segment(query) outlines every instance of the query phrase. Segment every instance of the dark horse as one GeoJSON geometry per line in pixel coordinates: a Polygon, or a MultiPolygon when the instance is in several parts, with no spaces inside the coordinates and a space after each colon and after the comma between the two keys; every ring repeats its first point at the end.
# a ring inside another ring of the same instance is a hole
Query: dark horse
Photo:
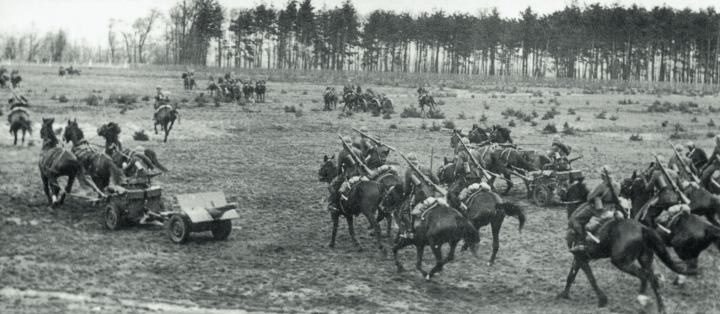
{"type": "MultiPolygon", "coordinates": [[[[666,249],[662,239],[657,232],[631,219],[615,219],[607,220],[595,233],[600,242],[589,246],[585,253],[574,253],[574,259],[563,291],[557,297],[569,299],[569,292],[579,270],[583,270],[599,300],[599,307],[605,307],[608,301],[606,296],[597,284],[595,277],[590,266],[590,261],[598,259],[610,258],[612,264],[620,270],[635,277],[640,279],[640,293],[644,293],[647,289],[648,281],[653,290],[659,311],[664,313],[664,306],[659,290],[659,283],[653,271],[653,259],[656,254],[664,264],[677,274],[696,275],[696,271],[688,270],[686,266],[673,260],[666,249]]],[[[578,189],[581,198],[583,193],[587,198],[588,189],[578,189]]],[[[580,203],[568,210],[569,215],[578,207],[580,203]]]]}
{"type": "MultiPolygon", "coordinates": [[[[383,188],[380,183],[373,181],[361,181],[351,188],[350,192],[346,200],[341,201],[342,210],[331,212],[331,217],[333,225],[331,240],[329,244],[329,248],[334,248],[340,216],[344,216],[347,222],[349,233],[354,244],[361,251],[362,247],[355,237],[354,224],[354,218],[361,214],[365,216],[375,232],[376,242],[380,250],[384,253],[386,252],[381,243],[381,233],[379,225],[374,217],[382,201],[383,193],[383,188]]],[[[333,157],[324,156],[324,160],[319,171],[318,176],[319,181],[329,183],[334,179],[337,174],[338,168],[333,157]]]]}
{"type": "MultiPolygon", "coordinates": [[[[680,259],[688,263],[693,269],[697,268],[697,260],[701,252],[713,244],[720,250],[720,228],[709,223],[698,216],[707,213],[700,209],[699,212],[691,206],[691,213],[682,213],[671,220],[668,226],[664,226],[671,232],[659,231],[659,232],[666,244],[674,249],[680,259]]],[[[645,189],[645,181],[635,171],[632,177],[624,180],[621,187],[621,196],[629,198],[632,202],[633,214],[637,215],[640,209],[652,196],[652,192],[645,189]]],[[[691,186],[686,189],[688,197],[692,200],[691,205],[703,203],[700,191],[693,193],[688,190],[695,189],[702,189],[697,186],[691,186]]]]}
{"type": "Polygon", "coordinates": [[[256,82],[255,89],[255,93],[257,102],[264,103],[265,101],[266,88],[266,84],[264,80],[261,80],[256,82]]]}
{"type": "Polygon", "coordinates": [[[153,170],[157,169],[164,172],[168,171],[159,161],[154,150],[150,149],[139,149],[135,150],[123,148],[119,138],[121,131],[120,126],[113,122],[109,122],[98,129],[98,135],[104,137],[106,141],[105,148],[105,153],[109,155],[117,166],[125,169],[125,176],[131,176],[136,175],[141,168],[146,169],[153,170]]]}
{"type": "Polygon", "coordinates": [[[325,92],[323,95],[324,102],[324,106],[323,110],[328,111],[336,109],[338,100],[338,97],[334,88],[328,87],[327,87],[325,92]]]}
{"type": "Polygon", "coordinates": [[[425,107],[427,106],[429,111],[435,111],[437,105],[433,97],[427,94],[423,94],[418,97],[418,104],[423,115],[425,112],[425,107]]]}
{"type": "Polygon", "coordinates": [[[163,142],[167,142],[168,136],[173,127],[176,120],[180,121],[179,120],[179,113],[177,109],[170,105],[166,104],[160,106],[156,108],[153,120],[154,120],[154,126],[155,134],[158,134],[157,126],[160,125],[165,134],[163,142]]]}
{"type": "MultiPolygon", "coordinates": [[[[401,238],[399,232],[393,250],[394,260],[399,273],[405,270],[398,258],[398,250],[413,244],[416,248],[416,268],[426,280],[430,280],[435,273],[442,271],[444,265],[454,260],[458,242],[463,240],[466,246],[471,248],[473,255],[477,256],[477,248],[480,238],[477,228],[460,212],[440,199],[423,213],[414,227],[414,238],[401,238]],[[435,265],[428,273],[423,270],[422,265],[425,246],[430,246],[436,261],[435,265]],[[442,246],[447,243],[451,247],[445,259],[442,256],[442,246]]],[[[425,184],[421,184],[408,193],[408,198],[404,204],[405,208],[395,212],[396,219],[410,227],[409,215],[401,213],[406,210],[410,212],[413,198],[419,202],[424,201],[433,194],[431,188],[425,184]]]]}
{"type": "Polygon", "coordinates": [[[39,167],[43,184],[44,192],[50,205],[54,207],[63,204],[65,199],[66,195],[71,193],[72,187],[76,178],[102,196],[104,196],[94,183],[88,180],[85,176],[80,162],[70,151],[58,146],[59,142],[54,132],[53,127],[54,119],[43,119],[40,133],[43,144],[39,160],[39,167]],[[61,191],[57,179],[63,176],[67,176],[67,183],[65,189],[61,191]]]}
{"type": "MultiPolygon", "coordinates": [[[[501,176],[506,183],[506,188],[503,194],[507,195],[514,185],[511,179],[513,174],[519,169],[525,172],[539,170],[529,158],[530,151],[523,151],[512,148],[502,148],[492,145],[470,150],[474,160],[481,164],[483,168],[493,173],[488,183],[492,188],[497,177],[501,176]]],[[[456,156],[455,163],[455,174],[464,169],[464,160],[456,156]]],[[[525,182],[526,190],[530,192],[529,182],[525,182]]]]}
{"type": "MultiPolygon", "coordinates": [[[[500,244],[499,235],[504,220],[506,216],[512,216],[518,219],[519,225],[519,231],[521,232],[526,220],[526,217],[523,209],[515,204],[505,201],[498,195],[491,191],[480,191],[473,195],[469,196],[465,203],[467,207],[465,214],[472,222],[474,226],[478,229],[489,224],[491,226],[492,238],[492,253],[488,265],[493,266],[500,244]]],[[[460,208],[459,194],[461,190],[469,185],[464,177],[459,177],[449,188],[447,199],[449,204],[455,208],[460,208]]]]}
{"type": "Polygon", "coordinates": [[[26,133],[32,134],[32,128],[30,118],[28,112],[22,107],[14,107],[8,115],[8,121],[10,125],[9,131],[14,137],[14,145],[17,145],[18,137],[18,132],[22,130],[22,139],[21,144],[24,145],[25,141],[25,137],[26,133]]]}
{"type": "Polygon", "coordinates": [[[77,121],[68,121],[63,137],[66,142],[73,142],[72,152],[80,162],[86,174],[90,176],[97,187],[103,190],[109,187],[118,191],[122,191],[121,185],[125,179],[121,170],[115,165],[110,157],[94,149],[88,141],[84,137],[84,133],[79,127],[77,121]]]}

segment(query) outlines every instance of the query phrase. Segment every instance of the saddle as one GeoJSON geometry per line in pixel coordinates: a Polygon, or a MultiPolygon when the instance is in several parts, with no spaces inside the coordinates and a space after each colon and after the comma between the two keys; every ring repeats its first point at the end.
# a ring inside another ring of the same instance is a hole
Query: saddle
{"type": "Polygon", "coordinates": [[[680,204],[671,207],[661,213],[655,220],[660,229],[667,233],[670,233],[669,227],[673,225],[682,215],[690,213],[690,207],[684,204],[680,204]]]}
{"type": "Polygon", "coordinates": [[[442,206],[450,207],[445,200],[441,198],[429,197],[424,200],[424,201],[417,204],[411,211],[411,215],[415,217],[419,217],[421,219],[415,219],[414,228],[416,228],[420,225],[421,221],[425,220],[428,212],[439,205],[444,205],[442,206]]]}
{"type": "Polygon", "coordinates": [[[484,182],[480,183],[475,183],[470,185],[462,190],[459,194],[460,205],[463,210],[467,209],[466,203],[474,198],[478,194],[481,192],[486,192],[491,191],[491,187],[487,183],[484,182]]]}
{"type": "Polygon", "coordinates": [[[369,181],[369,179],[365,176],[355,176],[343,182],[338,191],[340,195],[342,201],[347,201],[350,194],[350,193],[355,186],[361,182],[365,181],[369,181]]]}
{"type": "Polygon", "coordinates": [[[8,122],[11,123],[12,123],[12,119],[15,114],[24,114],[28,116],[30,115],[30,113],[26,106],[22,106],[14,105],[8,114],[8,122]]]}
{"type": "Polygon", "coordinates": [[[389,165],[383,165],[371,171],[367,176],[368,179],[375,181],[380,181],[386,177],[389,176],[394,175],[398,175],[398,172],[396,168],[389,165]]]}

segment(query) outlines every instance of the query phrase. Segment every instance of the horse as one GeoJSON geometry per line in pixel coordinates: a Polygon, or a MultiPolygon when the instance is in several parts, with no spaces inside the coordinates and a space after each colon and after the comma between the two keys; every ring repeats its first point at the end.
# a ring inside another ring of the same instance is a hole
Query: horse
{"type": "MultiPolygon", "coordinates": [[[[526,220],[524,209],[517,205],[503,200],[499,195],[491,191],[480,191],[470,196],[465,202],[467,208],[465,214],[477,229],[489,224],[491,226],[492,238],[492,254],[487,266],[491,266],[494,264],[500,244],[499,235],[504,220],[506,216],[511,216],[517,218],[519,225],[519,232],[521,232],[526,220]]],[[[459,177],[448,189],[447,199],[449,204],[455,208],[460,208],[460,202],[459,195],[463,189],[470,185],[468,181],[463,177],[459,177]]]]}
{"type": "MultiPolygon", "coordinates": [[[[660,233],[667,245],[673,247],[678,256],[682,260],[686,262],[693,268],[697,268],[697,259],[700,253],[709,247],[713,242],[720,250],[720,228],[711,224],[699,217],[707,213],[702,206],[709,193],[702,193],[700,186],[687,187],[686,191],[693,190],[698,192],[688,192],[688,196],[691,200],[690,209],[690,213],[682,213],[674,219],[672,219],[670,225],[665,228],[671,231],[669,234],[664,231],[660,233]],[[696,207],[695,203],[699,203],[700,207],[696,207]]],[[[637,215],[640,208],[652,197],[652,192],[645,190],[645,182],[643,178],[639,176],[634,172],[632,177],[623,180],[621,187],[621,196],[631,199],[633,210],[633,215],[637,215]]]]}
{"type": "Polygon", "coordinates": [[[109,187],[116,190],[120,191],[125,177],[119,167],[115,165],[110,157],[94,149],[88,141],[84,137],[84,133],[80,128],[76,120],[69,121],[64,131],[63,138],[66,142],[72,142],[73,144],[71,151],[80,162],[84,170],[92,179],[95,184],[100,190],[104,190],[109,187]]]}
{"type": "Polygon", "coordinates": [[[18,132],[22,130],[22,136],[21,145],[24,145],[26,132],[32,134],[32,128],[30,118],[28,112],[22,107],[14,107],[8,115],[8,121],[10,125],[9,131],[14,137],[14,144],[12,145],[17,145],[18,137],[18,132]]]}
{"type": "MultiPolygon", "coordinates": [[[[473,255],[477,257],[477,248],[480,238],[478,230],[463,214],[443,201],[437,201],[430,207],[425,209],[419,222],[414,227],[414,238],[402,238],[398,232],[393,250],[394,261],[398,272],[406,271],[398,258],[398,251],[413,244],[416,248],[416,268],[426,280],[430,280],[436,273],[441,271],[446,263],[453,261],[458,242],[462,240],[470,247],[473,255]],[[430,246],[436,261],[435,266],[428,272],[423,271],[422,264],[425,246],[430,246]],[[451,249],[444,260],[442,256],[442,246],[447,243],[451,249]]],[[[404,209],[394,211],[395,219],[402,222],[408,226],[412,225],[409,219],[409,215],[401,212],[411,210],[413,198],[418,204],[433,195],[431,188],[425,184],[420,184],[407,194],[412,196],[408,197],[403,205],[404,209]]]]}
{"type": "Polygon", "coordinates": [[[452,183],[456,180],[455,169],[455,165],[453,160],[446,157],[444,157],[442,166],[437,169],[436,175],[439,179],[439,183],[448,185],[452,183]]]}
{"type": "MultiPolygon", "coordinates": [[[[574,257],[572,265],[566,280],[565,289],[556,297],[560,298],[569,299],[569,292],[579,270],[584,272],[598,298],[598,306],[603,307],[607,305],[608,301],[607,297],[597,284],[595,277],[590,266],[590,261],[599,259],[610,258],[612,264],[621,271],[640,279],[640,293],[644,293],[647,289],[648,281],[653,290],[659,311],[664,313],[664,306],[659,290],[659,283],[653,271],[653,261],[655,254],[659,257],[662,263],[676,273],[693,276],[697,274],[697,270],[689,270],[687,266],[673,260],[667,250],[660,235],[655,231],[631,219],[620,219],[614,218],[603,223],[596,233],[600,243],[595,245],[590,245],[585,252],[573,253],[574,257]],[[640,266],[635,264],[636,260],[640,266]]],[[[589,193],[585,185],[577,185],[574,193],[580,195],[589,193]]],[[[569,215],[583,203],[584,198],[568,209],[569,215]]]]}
{"type": "Polygon", "coordinates": [[[255,83],[255,92],[256,98],[258,102],[264,103],[265,101],[266,88],[265,81],[262,80],[255,83]]]}
{"type": "Polygon", "coordinates": [[[183,80],[184,89],[187,90],[191,90],[195,87],[196,83],[192,73],[187,72],[183,72],[181,76],[183,80]]]}
{"type": "Polygon", "coordinates": [[[242,90],[244,95],[245,101],[249,101],[252,99],[254,92],[254,88],[250,82],[246,82],[243,86],[242,90]]]}
{"type": "Polygon", "coordinates": [[[691,148],[689,152],[688,151],[687,156],[691,161],[696,170],[697,169],[703,169],[708,162],[709,161],[707,156],[708,156],[706,152],[702,148],[696,147],[695,148],[691,148]]]}
{"type": "Polygon", "coordinates": [[[324,110],[326,111],[335,110],[337,106],[338,98],[334,88],[327,87],[325,93],[323,94],[324,104],[324,110]]]}
{"type": "Polygon", "coordinates": [[[176,120],[180,121],[179,120],[180,115],[177,109],[170,105],[167,104],[158,106],[156,109],[154,115],[154,130],[157,136],[158,132],[157,126],[160,125],[165,134],[163,142],[167,142],[168,136],[173,127],[176,120]]]}
{"type": "MultiPolygon", "coordinates": [[[[354,224],[354,218],[361,214],[365,216],[374,231],[377,246],[384,255],[386,252],[381,242],[381,233],[380,228],[375,216],[383,200],[383,189],[382,184],[374,181],[361,181],[351,188],[346,200],[341,200],[341,205],[342,209],[331,213],[331,218],[333,225],[329,248],[334,248],[340,216],[345,217],[352,242],[360,251],[364,250],[355,237],[354,224]]],[[[318,173],[318,178],[320,182],[330,183],[338,174],[338,168],[334,156],[330,157],[325,155],[322,164],[318,173]]]]}
{"type": "Polygon", "coordinates": [[[134,176],[142,169],[147,169],[152,170],[157,169],[164,172],[169,171],[159,161],[154,150],[150,149],[139,149],[135,150],[127,149],[123,149],[118,137],[121,132],[121,129],[114,121],[101,126],[96,133],[106,139],[105,149],[105,153],[109,155],[117,166],[125,169],[125,176],[134,176]],[[127,168],[122,166],[127,164],[127,168]]]}
{"type": "Polygon", "coordinates": [[[361,95],[351,91],[351,92],[344,93],[343,98],[344,106],[343,110],[349,110],[358,111],[362,110],[363,112],[367,112],[367,104],[361,95]]]}
{"type": "Polygon", "coordinates": [[[422,114],[425,114],[425,106],[427,106],[429,111],[435,111],[437,105],[433,97],[427,94],[425,94],[418,97],[418,103],[422,114]]]}
{"type": "Polygon", "coordinates": [[[104,194],[96,185],[85,177],[82,165],[75,155],[63,148],[58,146],[59,142],[53,129],[54,118],[49,119],[43,118],[40,135],[43,142],[38,163],[45,194],[49,203],[53,208],[63,204],[65,199],[66,195],[71,193],[72,187],[76,178],[82,183],[90,187],[102,197],[104,194]],[[57,179],[65,175],[68,179],[65,188],[61,190],[57,179]]]}
{"type": "Polygon", "coordinates": [[[60,66],[58,70],[58,74],[60,77],[64,77],[66,74],[66,69],[62,66],[60,66]]]}
{"type": "Polygon", "coordinates": [[[12,88],[15,89],[17,88],[22,80],[22,78],[19,74],[19,71],[17,70],[12,70],[10,76],[10,80],[12,88]]]}
{"type": "MultiPolygon", "coordinates": [[[[503,150],[494,146],[486,146],[478,149],[470,149],[470,153],[477,162],[485,169],[493,173],[487,183],[494,188],[494,183],[498,175],[501,176],[506,183],[506,188],[503,194],[507,195],[514,185],[511,179],[512,172],[508,166],[512,165],[519,168],[528,169],[532,169],[532,165],[524,159],[521,155],[516,152],[503,154],[503,150]]],[[[461,172],[464,167],[464,161],[458,155],[455,160],[455,173],[461,172]]],[[[526,186],[530,183],[526,182],[526,186]]]]}

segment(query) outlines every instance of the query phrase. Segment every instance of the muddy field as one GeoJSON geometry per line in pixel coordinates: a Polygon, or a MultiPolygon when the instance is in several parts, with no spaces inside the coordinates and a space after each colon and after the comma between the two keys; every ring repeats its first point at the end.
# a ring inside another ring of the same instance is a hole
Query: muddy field
{"type": "MultiPolygon", "coordinates": [[[[367,250],[358,253],[350,242],[345,223],[341,222],[336,249],[327,248],[331,224],[325,206],[326,186],[316,180],[322,156],[340,152],[336,132],[351,135],[351,127],[366,126],[370,132],[405,152],[416,152],[423,164],[430,165],[431,146],[434,151],[433,167],[438,168],[444,156],[451,156],[449,130],[431,131],[433,123],[443,125],[443,121],[400,117],[401,110],[416,102],[414,89],[407,86],[366,86],[386,93],[394,100],[397,113],[389,120],[363,113],[341,118],[336,112],[320,112],[323,85],[309,82],[268,82],[267,103],[241,105],[226,103],[197,106],[194,93],[183,92],[179,73],[84,69],[81,77],[59,79],[54,68],[22,68],[24,93],[32,100],[34,131],[31,146],[14,147],[5,130],[0,137],[0,313],[170,312],[175,313],[210,312],[419,312],[542,313],[634,313],[639,309],[636,299],[639,282],[613,268],[607,260],[593,263],[594,271],[611,302],[606,309],[597,309],[595,296],[583,275],[579,275],[569,301],[554,298],[562,289],[572,259],[563,242],[566,223],[564,208],[537,208],[524,199],[524,187],[516,187],[508,197],[527,207],[528,221],[521,235],[516,220],[507,219],[501,234],[501,247],[496,265],[487,266],[490,250],[489,229],[482,229],[480,260],[464,252],[431,282],[426,282],[415,270],[398,275],[391,260],[374,250],[365,219],[359,220],[359,239],[367,250]],[[39,132],[41,117],[54,117],[58,128],[75,117],[92,143],[102,144],[95,131],[101,124],[115,120],[123,129],[121,140],[127,148],[140,145],[154,149],[171,172],[157,178],[167,204],[173,204],[175,194],[220,189],[240,205],[241,216],[227,241],[213,242],[209,234],[198,234],[186,245],[172,245],[161,226],[138,226],[111,233],[100,226],[100,210],[77,200],[53,211],[45,204],[37,163],[40,147],[39,132]],[[181,103],[181,119],[165,145],[152,132],[152,103],[140,100],[135,106],[123,109],[118,105],[89,106],[82,100],[94,90],[107,99],[112,92],[152,96],[156,84],[172,92],[172,99],[181,103]],[[151,135],[148,142],[133,142],[131,134],[140,129],[151,135]],[[284,106],[294,106],[303,113],[285,113],[284,106]],[[50,98],[63,95],[70,100],[64,104],[50,98]]],[[[586,94],[580,89],[521,88],[516,92],[487,91],[487,85],[464,90],[444,89],[441,110],[459,127],[467,129],[484,114],[490,124],[509,124],[500,114],[508,108],[540,113],[535,126],[514,118],[514,140],[527,149],[547,150],[552,136],[540,132],[551,121],[561,130],[565,122],[579,131],[564,139],[585,157],[573,164],[595,182],[597,176],[592,170],[605,163],[613,167],[617,176],[642,167],[657,152],[670,153],[667,142],[677,122],[688,130],[679,136],[693,138],[702,148],[711,149],[708,133],[720,130],[707,124],[712,117],[720,123],[720,115],[709,111],[710,104],[720,108],[720,98],[711,94],[705,97],[614,92],[586,94]],[[693,102],[698,105],[696,114],[646,112],[646,108],[657,100],[670,103],[693,102]],[[540,118],[553,106],[559,113],[554,119],[545,121],[540,118]],[[595,118],[603,110],[618,120],[595,118]],[[644,141],[628,141],[632,133],[639,133],[644,141]],[[543,96],[532,96],[531,91],[543,91],[543,96]]],[[[686,313],[720,312],[720,256],[714,247],[700,256],[702,275],[677,288],[667,281],[661,287],[669,312],[686,313]]],[[[401,253],[405,267],[412,270],[415,252],[409,248],[401,253]]],[[[657,266],[667,279],[675,277],[665,267],[657,266]]],[[[428,270],[434,260],[426,250],[425,266],[428,270]]],[[[206,85],[205,75],[198,74],[198,85],[206,85]]],[[[10,96],[8,89],[0,91],[3,101],[10,96]]],[[[393,162],[400,164],[399,156],[390,156],[393,162]]]]}

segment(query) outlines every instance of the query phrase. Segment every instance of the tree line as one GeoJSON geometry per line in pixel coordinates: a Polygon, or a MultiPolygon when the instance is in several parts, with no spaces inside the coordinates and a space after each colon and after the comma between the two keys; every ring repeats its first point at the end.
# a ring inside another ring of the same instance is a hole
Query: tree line
{"type": "MultiPolygon", "coordinates": [[[[350,0],[332,8],[317,9],[311,0],[289,0],[281,9],[263,4],[246,8],[225,8],[216,0],[181,0],[165,14],[155,10],[129,24],[110,21],[108,28],[108,47],[79,54],[97,61],[193,65],[212,65],[220,67],[387,72],[421,72],[495,76],[580,78],[591,80],[623,80],[672,81],[696,83],[720,83],[720,15],[713,8],[694,10],[657,6],[649,9],[635,5],[629,6],[592,4],[581,6],[573,4],[550,14],[539,14],[529,7],[512,18],[502,18],[495,8],[475,15],[458,12],[437,11],[414,14],[382,10],[360,15],[350,0]]],[[[66,54],[67,34],[61,31],[49,34],[42,39],[9,37],[4,40],[3,58],[27,60],[57,60],[77,58],[79,53],[66,54]]]]}

